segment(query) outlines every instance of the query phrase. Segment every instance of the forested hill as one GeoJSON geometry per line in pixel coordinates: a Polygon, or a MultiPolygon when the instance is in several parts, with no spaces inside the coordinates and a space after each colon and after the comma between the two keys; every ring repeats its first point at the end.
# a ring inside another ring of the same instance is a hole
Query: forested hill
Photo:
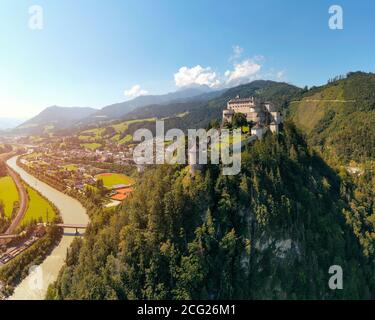
{"type": "MultiPolygon", "coordinates": [[[[261,80],[257,80],[250,83],[238,86],[224,91],[219,97],[215,97],[207,101],[193,101],[185,103],[181,103],[158,106],[149,106],[135,110],[127,115],[125,119],[149,118],[153,117],[162,118],[173,118],[173,116],[183,113],[188,114],[179,120],[176,127],[183,128],[204,127],[215,118],[221,120],[222,116],[222,112],[226,107],[228,100],[235,98],[238,94],[242,97],[254,96],[262,99],[271,101],[281,106],[285,105],[290,99],[298,94],[302,90],[297,87],[286,83],[261,80]]],[[[169,122],[178,121],[178,119],[169,119],[169,122]]]]}
{"type": "Polygon", "coordinates": [[[68,253],[66,263],[55,284],[48,290],[48,298],[61,299],[238,299],[310,299],[375,298],[375,270],[374,259],[365,257],[350,227],[346,223],[343,211],[351,209],[339,192],[342,188],[340,178],[317,156],[310,153],[304,140],[292,124],[287,123],[281,135],[268,135],[243,152],[242,173],[234,176],[222,176],[219,166],[207,166],[203,173],[191,178],[186,167],[178,166],[160,166],[145,172],[134,192],[118,212],[96,210],[91,212],[92,224],[88,230],[85,239],[76,239],[68,253]],[[344,290],[331,290],[328,286],[330,265],[340,265],[344,271],[344,290]]]}
{"type": "Polygon", "coordinates": [[[291,117],[296,124],[307,133],[310,143],[322,152],[326,159],[342,163],[347,163],[351,160],[362,162],[368,160],[375,159],[375,74],[371,73],[356,72],[350,73],[344,78],[334,80],[324,86],[313,88],[305,93],[300,101],[295,101],[291,103],[291,117]]]}

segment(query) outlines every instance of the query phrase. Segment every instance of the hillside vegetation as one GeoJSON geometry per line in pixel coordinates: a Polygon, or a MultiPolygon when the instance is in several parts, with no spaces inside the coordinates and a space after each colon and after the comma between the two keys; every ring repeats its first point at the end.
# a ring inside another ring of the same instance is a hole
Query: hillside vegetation
{"type": "Polygon", "coordinates": [[[55,284],[49,288],[47,298],[54,299],[343,299],[374,298],[375,287],[374,260],[363,255],[361,248],[350,227],[346,224],[344,210],[351,210],[348,202],[341,196],[342,183],[339,177],[316,155],[310,152],[303,138],[292,124],[286,123],[284,133],[278,136],[270,134],[243,152],[242,173],[235,176],[222,176],[220,166],[207,166],[201,174],[191,177],[185,166],[161,166],[147,171],[126,203],[115,211],[91,210],[92,224],[87,231],[85,239],[76,239],[68,252],[66,263],[55,284]],[[329,267],[336,264],[342,266],[344,273],[344,289],[335,291],[328,288],[329,267]]]}
{"type": "Polygon", "coordinates": [[[301,93],[301,89],[285,83],[270,81],[257,80],[250,83],[229,89],[219,93],[216,92],[204,94],[204,99],[195,98],[185,102],[176,102],[165,104],[153,104],[138,108],[126,114],[123,119],[114,122],[106,123],[101,122],[92,128],[81,131],[78,135],[81,142],[94,142],[99,143],[104,142],[108,143],[108,139],[119,144],[132,143],[132,137],[135,131],[140,128],[150,129],[155,135],[155,120],[164,120],[165,130],[176,128],[184,130],[198,128],[205,128],[214,120],[221,121],[222,117],[222,112],[226,107],[228,100],[239,95],[243,97],[252,96],[258,97],[264,100],[269,100],[282,107],[286,106],[289,100],[301,93]],[[207,98],[213,96],[210,100],[207,98]]]}
{"type": "Polygon", "coordinates": [[[375,158],[375,74],[369,73],[355,72],[357,73],[349,73],[346,78],[334,81],[324,86],[315,88],[303,94],[300,101],[291,102],[290,107],[290,115],[292,119],[297,125],[306,132],[309,141],[317,150],[321,151],[323,155],[326,159],[336,163],[348,163],[352,160],[362,162],[375,158]]]}

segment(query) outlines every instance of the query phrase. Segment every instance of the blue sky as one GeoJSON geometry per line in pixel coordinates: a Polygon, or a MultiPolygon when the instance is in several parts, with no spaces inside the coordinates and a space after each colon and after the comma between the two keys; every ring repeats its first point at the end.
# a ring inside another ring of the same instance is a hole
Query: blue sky
{"type": "Polygon", "coordinates": [[[194,84],[204,84],[214,87],[224,87],[260,78],[284,81],[301,86],[323,84],[331,77],[351,71],[375,71],[374,53],[375,49],[375,1],[277,0],[214,0],[115,0],[109,1],[69,0],[60,1],[50,0],[0,0],[0,116],[29,117],[51,105],[100,107],[146,93],[157,94],[169,92],[194,84]],[[344,30],[331,30],[328,26],[329,15],[328,8],[334,4],[342,5],[344,13],[344,30]],[[43,30],[31,30],[28,25],[30,18],[29,9],[30,5],[40,5],[43,10],[43,30]]]}

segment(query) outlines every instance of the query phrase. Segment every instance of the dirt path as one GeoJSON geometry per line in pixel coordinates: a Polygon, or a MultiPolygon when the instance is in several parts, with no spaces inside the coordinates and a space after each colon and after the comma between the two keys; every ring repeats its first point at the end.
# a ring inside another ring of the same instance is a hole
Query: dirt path
{"type": "Polygon", "coordinates": [[[28,207],[28,195],[26,191],[26,189],[18,175],[8,166],[8,170],[9,174],[12,178],[16,185],[18,191],[19,197],[19,205],[20,203],[19,209],[16,215],[11,224],[6,231],[5,234],[13,234],[15,230],[24,216],[28,207]]]}

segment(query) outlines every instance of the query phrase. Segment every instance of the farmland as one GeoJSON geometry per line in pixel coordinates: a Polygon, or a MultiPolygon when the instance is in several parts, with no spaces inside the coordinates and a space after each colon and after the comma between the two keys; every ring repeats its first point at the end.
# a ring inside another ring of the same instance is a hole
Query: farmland
{"type": "Polygon", "coordinates": [[[40,221],[47,222],[47,211],[48,213],[48,221],[50,222],[56,217],[56,213],[52,207],[47,200],[43,198],[40,194],[30,187],[26,187],[29,197],[29,203],[28,208],[24,216],[21,221],[21,225],[24,225],[34,221],[40,221]]]}
{"type": "Polygon", "coordinates": [[[123,144],[132,140],[132,135],[128,134],[123,137],[122,136],[123,133],[128,130],[131,124],[156,121],[156,118],[149,118],[145,119],[129,120],[115,124],[83,131],[79,135],[79,140],[83,143],[88,143],[101,141],[104,138],[109,138],[114,141],[120,144],[123,144]]]}
{"type": "Polygon", "coordinates": [[[92,150],[95,150],[101,147],[102,145],[98,143],[83,143],[85,144],[81,144],[81,147],[92,150]]]}
{"type": "Polygon", "coordinates": [[[15,184],[11,177],[7,176],[5,177],[0,178],[0,201],[2,201],[4,205],[4,209],[5,215],[6,217],[10,217],[12,213],[13,209],[14,203],[15,202],[19,200],[18,192],[15,184]]]}

